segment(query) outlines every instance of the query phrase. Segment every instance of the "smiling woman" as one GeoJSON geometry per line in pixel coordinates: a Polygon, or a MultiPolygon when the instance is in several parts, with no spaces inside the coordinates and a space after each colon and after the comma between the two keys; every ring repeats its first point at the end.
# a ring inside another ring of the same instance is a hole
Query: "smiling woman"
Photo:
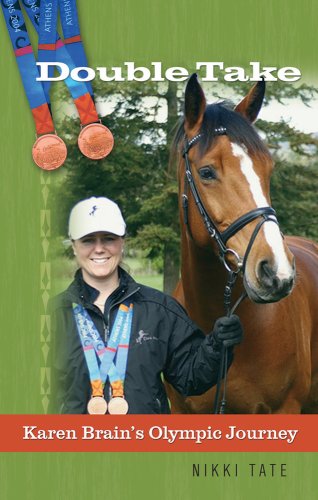
{"type": "Polygon", "coordinates": [[[216,322],[213,332],[206,337],[188,317],[182,307],[172,298],[154,289],[137,284],[120,266],[124,244],[126,226],[119,207],[112,201],[106,198],[91,198],[80,202],[72,209],[69,220],[69,234],[79,269],[71,286],[53,301],[52,306],[54,358],[52,383],[53,389],[51,412],[104,414],[147,413],[169,413],[170,409],[162,380],[161,373],[183,395],[200,394],[216,383],[221,357],[220,353],[224,345],[229,346],[229,366],[233,357],[233,346],[241,341],[242,331],[238,317],[221,318],[216,322]]]}
{"type": "Polygon", "coordinates": [[[118,267],[121,261],[123,250],[126,226],[119,209],[115,203],[105,198],[99,198],[97,204],[92,204],[93,199],[84,200],[76,205],[71,212],[69,223],[69,236],[72,241],[73,251],[85,282],[99,291],[98,299],[94,302],[103,312],[106,300],[111,293],[119,286],[119,278],[118,267]]]}
{"type": "Polygon", "coordinates": [[[118,286],[118,266],[122,257],[124,241],[122,237],[109,233],[100,232],[88,235],[73,242],[73,249],[78,264],[82,271],[83,278],[85,282],[101,291],[97,302],[95,302],[100,308],[104,306],[108,294],[118,286]],[[102,282],[106,283],[106,290],[102,282]]]}

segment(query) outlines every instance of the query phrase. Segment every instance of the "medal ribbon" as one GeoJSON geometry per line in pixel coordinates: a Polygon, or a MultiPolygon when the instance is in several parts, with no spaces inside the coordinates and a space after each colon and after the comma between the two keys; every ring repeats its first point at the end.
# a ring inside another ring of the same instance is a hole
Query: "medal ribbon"
{"type": "Polygon", "coordinates": [[[109,341],[108,345],[105,349],[105,352],[100,369],[102,377],[106,374],[108,374],[109,379],[112,389],[112,397],[123,397],[124,393],[124,382],[128,356],[129,342],[131,333],[131,329],[133,312],[133,304],[128,308],[125,304],[121,304],[118,313],[122,307],[122,311],[127,315],[120,328],[120,334],[118,325],[117,331],[114,324],[109,341]],[[115,365],[112,361],[116,353],[117,351],[116,361],[115,365]]]}
{"type": "MultiPolygon", "coordinates": [[[[89,89],[92,91],[91,86],[86,84],[89,82],[79,82],[74,80],[69,76],[64,80],[72,96],[80,118],[81,125],[87,125],[93,123],[98,122],[99,118],[91,95],[89,89]]],[[[78,56],[76,56],[76,60],[73,59],[73,54],[77,52],[71,49],[72,43],[67,43],[67,48],[61,40],[58,40],[56,46],[56,60],[65,63],[68,67],[70,72],[77,67],[78,56]]],[[[68,2],[63,2],[63,12],[61,9],[61,21],[64,37],[67,38],[67,34],[70,30],[65,28],[70,26],[67,23],[65,12],[65,6],[68,2]],[[63,30],[66,29],[66,33],[63,30]]],[[[53,0],[51,3],[58,5],[58,0],[53,0]]],[[[73,7],[73,15],[75,19],[74,10],[77,13],[75,4],[75,10],[73,7]]],[[[85,61],[85,66],[87,66],[87,61],[85,55],[84,57],[85,61]]],[[[81,59],[82,64],[83,66],[84,61],[81,59]]],[[[57,27],[55,24],[55,31],[57,27]]],[[[84,54],[84,49],[82,51],[84,54]]]]}
{"type": "MultiPolygon", "coordinates": [[[[81,39],[76,0],[59,0],[60,14],[61,22],[64,38],[64,43],[67,47],[67,49],[77,67],[87,67],[88,65],[87,59],[83,44],[81,39]]],[[[94,99],[93,90],[90,82],[85,82],[87,88],[93,100],[94,99]]],[[[83,72],[79,72],[79,76],[83,76],[83,72]]]]}
{"type": "MultiPolygon", "coordinates": [[[[37,22],[34,26],[39,35],[38,44],[38,62],[50,62],[52,63],[56,61],[56,47],[58,35],[57,35],[56,30],[58,14],[58,6],[56,3],[45,0],[38,0],[40,8],[40,16],[37,22]]],[[[43,82],[43,86],[48,103],[50,103],[50,95],[51,81],[43,82]]],[[[49,77],[54,77],[54,66],[50,66],[48,72],[49,77]]],[[[29,6],[26,10],[30,18],[31,14],[29,6]]],[[[28,0],[23,0],[25,5],[29,5],[28,0]]],[[[33,9],[32,8],[33,15],[33,19],[36,20],[33,9]]]]}
{"type": "Polygon", "coordinates": [[[92,396],[103,396],[103,387],[108,376],[112,389],[112,393],[113,397],[122,397],[124,394],[123,388],[127,365],[129,342],[130,338],[133,312],[133,303],[128,307],[124,304],[120,304],[107,346],[106,348],[94,324],[86,310],[82,306],[77,304],[73,304],[73,311],[77,327],[89,372],[92,389],[92,396]],[[113,363],[117,351],[117,356],[115,364],[113,363]],[[100,362],[100,366],[98,366],[97,356],[100,362]]]}
{"type": "Polygon", "coordinates": [[[31,44],[19,0],[1,0],[1,6],[16,58],[22,81],[25,91],[33,116],[35,123],[36,131],[38,135],[43,134],[54,133],[54,126],[45,92],[41,82],[35,80],[40,76],[36,65],[36,61],[31,44]]]}
{"type": "MultiPolygon", "coordinates": [[[[57,33],[58,0],[45,0],[37,1],[36,7],[40,4],[40,17],[36,12],[29,0],[24,0],[24,5],[27,13],[33,25],[39,36],[39,61],[44,62],[62,62],[68,66],[70,72],[76,68],[77,64],[73,58],[74,50],[69,50],[71,43],[66,46],[57,33]]],[[[70,92],[78,112],[82,126],[97,122],[99,118],[91,95],[92,89],[88,82],[82,82],[74,80],[69,76],[64,80],[70,92]]],[[[49,103],[49,91],[52,82],[48,81],[44,86],[48,101],[49,103]]],[[[61,10],[61,21],[63,30],[67,26],[66,17],[61,10]]],[[[86,66],[88,65],[85,54],[83,59],[79,60],[79,55],[76,60],[86,66]]],[[[49,67],[49,77],[53,76],[54,70],[54,66],[49,67]]],[[[85,53],[83,47],[81,52],[85,53]]],[[[57,66],[58,71],[60,66],[57,66]]],[[[66,4],[69,2],[62,2],[66,4]]]]}

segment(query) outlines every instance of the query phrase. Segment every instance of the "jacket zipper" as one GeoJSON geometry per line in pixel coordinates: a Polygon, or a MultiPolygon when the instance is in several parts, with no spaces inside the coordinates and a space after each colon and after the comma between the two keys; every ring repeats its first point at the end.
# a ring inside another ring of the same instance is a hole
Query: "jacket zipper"
{"type": "Polygon", "coordinates": [[[107,318],[107,325],[104,326],[106,327],[105,334],[105,343],[106,345],[108,341],[108,337],[110,329],[110,315],[111,311],[116,305],[120,305],[122,302],[130,297],[140,290],[140,286],[133,291],[124,297],[119,301],[116,302],[111,305],[108,311],[107,318]]]}
{"type": "Polygon", "coordinates": [[[105,321],[105,319],[103,316],[104,335],[104,343],[107,344],[108,340],[109,332],[109,328],[105,321]]]}
{"type": "Polygon", "coordinates": [[[156,398],[157,405],[159,409],[159,412],[161,415],[162,411],[161,412],[162,408],[161,402],[159,398],[156,398]]]}
{"type": "MultiPolygon", "coordinates": [[[[123,301],[130,297],[140,290],[140,286],[127,295],[122,298],[121,299],[121,300],[114,303],[110,306],[107,316],[107,324],[105,321],[104,315],[100,313],[101,318],[102,316],[104,331],[104,341],[106,346],[109,339],[110,323],[110,315],[111,311],[116,305],[120,305],[123,301]]],[[[83,306],[86,307],[91,305],[87,304],[83,306]]],[[[91,307],[88,308],[91,309],[91,307]]],[[[95,309],[94,310],[96,313],[95,309]]]]}

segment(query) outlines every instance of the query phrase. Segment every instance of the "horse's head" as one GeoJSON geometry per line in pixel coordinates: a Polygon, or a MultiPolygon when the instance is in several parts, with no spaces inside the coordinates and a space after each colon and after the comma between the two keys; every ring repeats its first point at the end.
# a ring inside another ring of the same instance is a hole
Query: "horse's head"
{"type": "Polygon", "coordinates": [[[270,154],[251,124],[256,119],[262,104],[265,88],[265,81],[257,82],[244,99],[232,111],[222,104],[206,105],[205,97],[196,75],[192,75],[187,85],[185,97],[185,119],[177,134],[176,141],[184,154],[180,167],[180,176],[181,190],[186,207],[183,217],[188,219],[188,234],[199,247],[211,247],[211,236],[215,230],[219,250],[223,248],[226,264],[235,266],[243,264],[245,288],[251,300],[258,302],[271,302],[279,300],[291,292],[295,276],[294,258],[284,242],[276,219],[270,205],[270,180],[273,164],[270,154]],[[196,194],[202,204],[195,200],[196,194]]]}

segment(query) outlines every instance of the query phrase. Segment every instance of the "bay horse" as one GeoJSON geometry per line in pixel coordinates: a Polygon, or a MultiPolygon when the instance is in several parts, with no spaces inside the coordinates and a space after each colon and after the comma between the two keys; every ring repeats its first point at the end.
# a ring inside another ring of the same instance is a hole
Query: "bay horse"
{"type": "MultiPolygon", "coordinates": [[[[221,103],[208,105],[196,75],[192,75],[187,84],[185,95],[185,117],[176,134],[174,149],[178,163],[179,197],[181,228],[181,278],[174,295],[205,333],[211,331],[214,321],[224,314],[223,295],[227,274],[231,270],[240,275],[234,289],[233,303],[245,289],[248,298],[240,303],[237,311],[244,328],[244,341],[234,349],[234,360],[228,372],[226,413],[318,413],[318,246],[314,242],[298,237],[282,237],[274,211],[270,206],[270,178],[273,166],[271,156],[253,126],[262,105],[266,83],[262,80],[254,85],[244,99],[232,110],[221,103]]],[[[168,385],[172,413],[212,413],[215,387],[201,396],[184,398],[168,385]]]]}

